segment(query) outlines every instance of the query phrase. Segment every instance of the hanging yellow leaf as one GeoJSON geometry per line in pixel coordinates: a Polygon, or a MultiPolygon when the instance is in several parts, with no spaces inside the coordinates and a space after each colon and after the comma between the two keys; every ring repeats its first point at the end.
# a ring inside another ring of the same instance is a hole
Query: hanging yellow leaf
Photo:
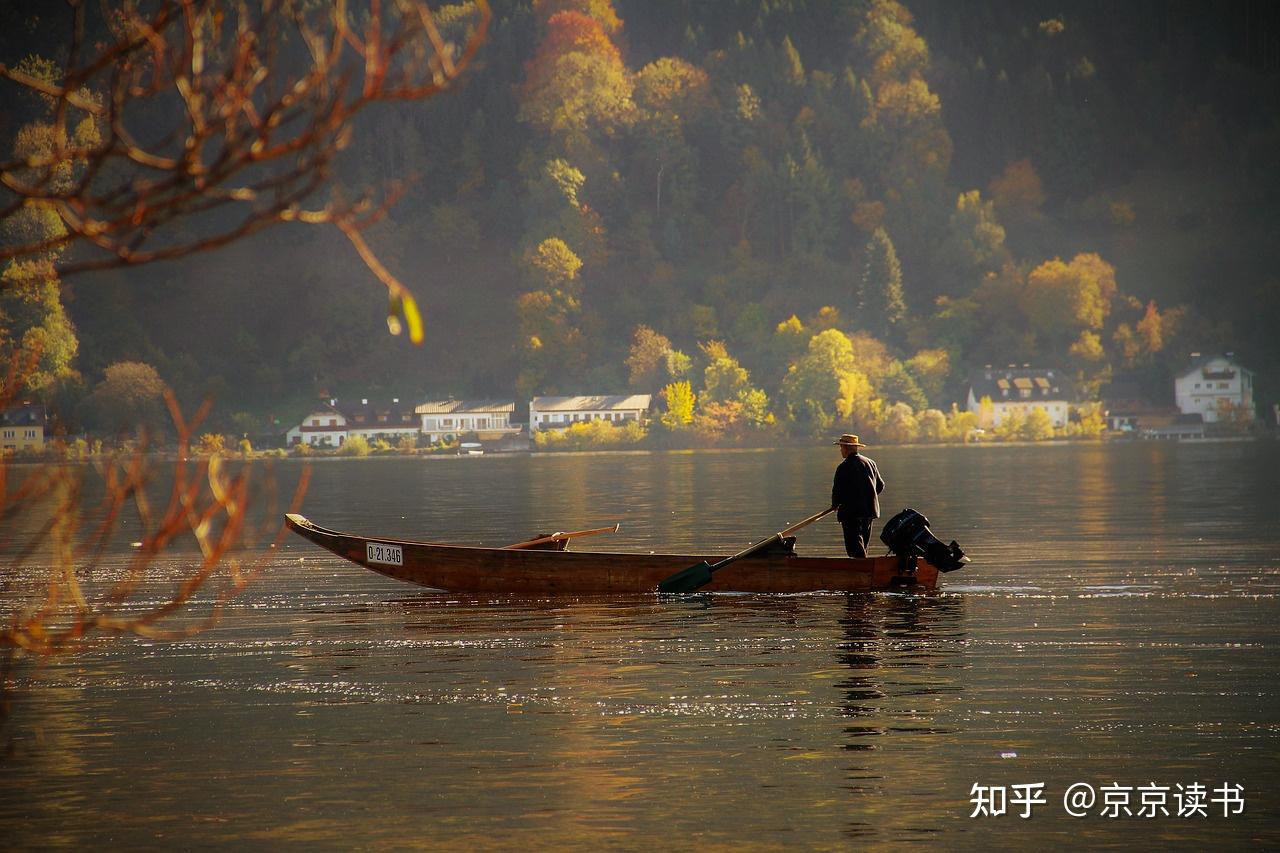
{"type": "Polygon", "coordinates": [[[394,335],[400,335],[401,331],[407,329],[410,340],[416,345],[422,343],[424,339],[421,315],[414,299],[408,291],[402,289],[392,293],[389,300],[387,322],[390,333],[394,335]]]}

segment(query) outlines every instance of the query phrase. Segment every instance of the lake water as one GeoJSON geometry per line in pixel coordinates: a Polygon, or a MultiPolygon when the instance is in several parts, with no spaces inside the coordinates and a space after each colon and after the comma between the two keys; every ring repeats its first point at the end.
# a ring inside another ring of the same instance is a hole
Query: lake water
{"type": "MultiPolygon", "coordinates": [[[[975,561],[932,594],[715,595],[537,600],[449,595],[389,581],[292,537],[215,628],[180,641],[112,640],[77,656],[19,669],[0,771],[0,832],[6,849],[102,844],[118,847],[425,847],[435,849],[782,849],[1061,847],[1260,849],[1280,845],[1280,654],[1280,444],[1258,443],[869,449],[886,476],[885,514],[911,505],[928,515],[939,538],[957,539],[975,561]],[[1007,814],[974,817],[974,784],[1005,791],[1007,814]],[[1071,818],[1062,798],[1076,782],[1091,785],[1096,802],[1071,818]],[[1044,800],[1024,820],[1019,802],[1039,782],[1044,800]],[[1194,811],[1195,784],[1205,785],[1205,816],[1194,811]]],[[[620,533],[579,544],[619,550],[731,550],[825,507],[837,452],[828,446],[811,450],[316,461],[303,512],[323,526],[382,535],[504,545],[543,532],[622,522],[620,533]]],[[[826,520],[800,534],[803,553],[840,554],[839,525],[826,520]]],[[[276,467],[282,489],[298,477],[298,462],[276,467]]],[[[180,553],[159,574],[185,566],[180,553]]]]}

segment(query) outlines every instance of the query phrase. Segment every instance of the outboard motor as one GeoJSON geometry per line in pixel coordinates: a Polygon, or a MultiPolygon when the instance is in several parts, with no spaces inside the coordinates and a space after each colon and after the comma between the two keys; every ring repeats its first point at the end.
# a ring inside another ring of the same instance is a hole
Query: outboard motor
{"type": "Polygon", "coordinates": [[[928,519],[913,509],[907,508],[890,519],[884,526],[880,535],[881,541],[890,548],[891,552],[903,557],[923,557],[941,572],[950,572],[961,568],[970,561],[954,539],[948,546],[937,539],[930,529],[928,519]]]}

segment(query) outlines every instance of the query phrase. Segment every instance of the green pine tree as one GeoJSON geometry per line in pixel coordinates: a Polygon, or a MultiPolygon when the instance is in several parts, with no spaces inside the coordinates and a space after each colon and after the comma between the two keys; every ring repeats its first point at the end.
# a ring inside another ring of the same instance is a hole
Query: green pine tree
{"type": "Polygon", "coordinates": [[[864,251],[864,267],[858,290],[859,325],[878,336],[886,337],[896,329],[906,314],[906,308],[903,296],[901,267],[893,244],[884,228],[876,228],[864,251]]]}

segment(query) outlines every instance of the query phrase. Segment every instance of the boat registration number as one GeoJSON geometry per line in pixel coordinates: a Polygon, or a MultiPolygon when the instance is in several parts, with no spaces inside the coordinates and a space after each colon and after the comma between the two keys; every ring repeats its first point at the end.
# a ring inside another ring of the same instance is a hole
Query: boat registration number
{"type": "Polygon", "coordinates": [[[403,552],[401,546],[384,543],[372,542],[366,542],[366,553],[367,561],[399,566],[403,565],[403,552]]]}

